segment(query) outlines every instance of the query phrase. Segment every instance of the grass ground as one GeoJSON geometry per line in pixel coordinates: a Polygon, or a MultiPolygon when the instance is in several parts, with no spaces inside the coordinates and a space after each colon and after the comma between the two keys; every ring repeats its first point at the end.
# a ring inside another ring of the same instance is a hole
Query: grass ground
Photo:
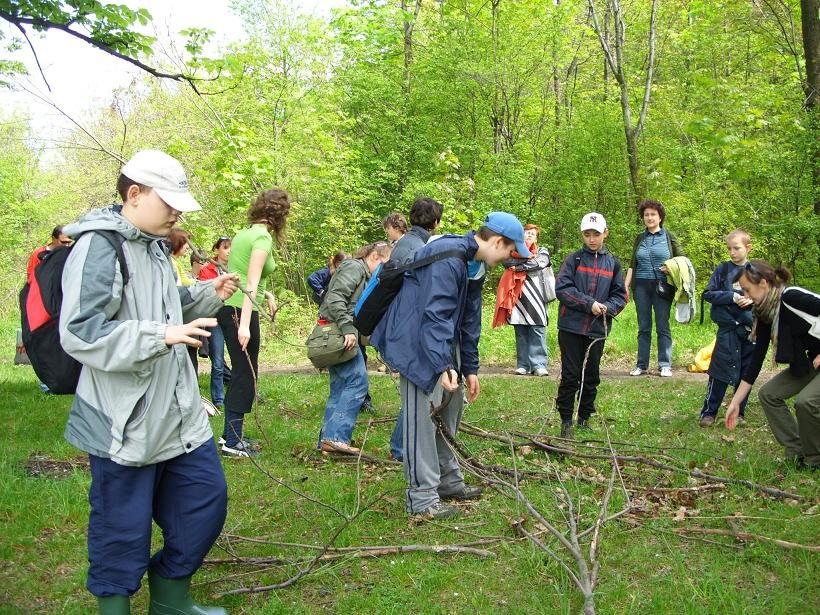
{"type": "MultiPolygon", "coordinates": [[[[229,512],[223,535],[209,557],[278,557],[281,561],[265,566],[218,564],[205,566],[195,579],[197,597],[224,605],[233,613],[578,613],[583,601],[565,572],[541,550],[516,537],[510,522],[524,515],[516,503],[491,490],[481,501],[462,505],[458,520],[418,524],[403,513],[403,476],[396,466],[360,464],[320,456],[314,449],[327,392],[327,376],[305,373],[262,374],[259,389],[268,400],[249,421],[249,436],[267,439],[259,465],[237,460],[223,461],[229,485],[229,512]],[[244,541],[236,537],[321,546],[355,513],[359,514],[338,535],[333,546],[440,545],[501,539],[483,546],[493,557],[428,552],[400,553],[370,559],[350,557],[326,562],[289,588],[258,594],[214,598],[215,594],[240,587],[274,584],[292,576],[312,553],[305,548],[244,541]]],[[[755,398],[749,405],[749,426],[731,433],[720,427],[701,429],[695,420],[706,382],[702,376],[628,378],[618,375],[634,361],[634,318],[628,310],[615,325],[605,353],[606,379],[598,393],[601,411],[587,440],[604,440],[607,427],[617,451],[670,456],[679,467],[755,481],[797,494],[801,499],[775,499],[737,485],[686,492],[706,482],[628,462],[621,467],[635,509],[604,526],[600,555],[601,571],[595,598],[599,613],[818,613],[820,554],[753,539],[742,541],[722,536],[680,537],[680,529],[732,529],[806,545],[820,545],[818,476],[785,466],[755,398]]],[[[81,455],[61,438],[71,398],[42,396],[30,369],[12,366],[5,356],[0,365],[0,523],[0,613],[93,613],[93,601],[84,589],[88,475],[81,455]]],[[[572,495],[583,528],[594,522],[609,473],[609,461],[556,457],[519,449],[515,455],[501,442],[464,434],[462,442],[481,462],[533,470],[551,469],[551,479],[522,481],[522,489],[548,520],[562,527],[566,503],[555,496],[559,477],[572,495]]],[[[553,377],[542,379],[493,375],[482,378],[482,397],[466,410],[465,420],[486,430],[555,434],[559,422],[551,408],[557,385],[557,363],[553,361],[553,377]]],[[[393,378],[375,375],[370,381],[377,413],[361,416],[354,437],[369,453],[385,458],[398,399],[393,378]]],[[[511,331],[487,329],[481,346],[486,363],[509,367],[513,356],[511,331]]],[[[711,339],[712,327],[675,327],[677,369],[690,362],[695,350],[711,339]]],[[[262,359],[269,364],[299,364],[299,350],[269,337],[262,359]]],[[[297,343],[310,318],[278,321],[282,338],[297,343]]],[[[145,612],[146,591],[136,595],[134,613],[145,612]]],[[[616,491],[609,511],[622,509],[625,497],[616,491]]],[[[11,340],[12,326],[2,327],[3,340],[11,340]]],[[[524,523],[531,532],[539,529],[530,517],[524,523]]],[[[557,549],[557,541],[544,537],[549,546],[557,549]]],[[[199,381],[207,395],[207,375],[199,381]]]]}

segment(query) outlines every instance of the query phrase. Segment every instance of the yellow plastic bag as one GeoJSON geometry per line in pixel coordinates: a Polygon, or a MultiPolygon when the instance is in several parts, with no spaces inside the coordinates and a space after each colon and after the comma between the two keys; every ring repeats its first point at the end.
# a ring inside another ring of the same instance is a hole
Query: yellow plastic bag
{"type": "Polygon", "coordinates": [[[698,351],[696,355],[693,363],[688,366],[688,371],[694,373],[703,373],[707,371],[710,365],[712,355],[716,341],[714,339],[710,344],[698,351]]]}

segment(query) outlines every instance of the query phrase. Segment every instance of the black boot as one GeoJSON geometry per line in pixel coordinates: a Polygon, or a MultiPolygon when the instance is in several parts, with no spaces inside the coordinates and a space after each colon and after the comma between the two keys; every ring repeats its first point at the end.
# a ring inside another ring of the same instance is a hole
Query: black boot
{"type": "Polygon", "coordinates": [[[149,568],[148,575],[150,594],[150,600],[149,615],[228,615],[228,611],[220,607],[201,606],[194,603],[189,594],[191,577],[180,579],[167,579],[159,576],[149,568]]]}

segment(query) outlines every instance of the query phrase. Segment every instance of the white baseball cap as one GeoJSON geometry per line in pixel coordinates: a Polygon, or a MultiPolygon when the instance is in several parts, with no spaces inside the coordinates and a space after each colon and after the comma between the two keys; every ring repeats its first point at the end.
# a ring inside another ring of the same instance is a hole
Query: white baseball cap
{"type": "Polygon", "coordinates": [[[585,215],[582,219],[580,227],[582,232],[588,230],[594,230],[602,234],[607,228],[607,224],[605,218],[602,214],[596,212],[592,212],[585,215]]]}
{"type": "Polygon", "coordinates": [[[134,182],[147,186],[155,190],[159,197],[170,207],[180,212],[191,212],[203,209],[189,192],[187,176],[181,164],[173,157],[160,150],[139,150],[122,168],[121,173],[134,182]]]}

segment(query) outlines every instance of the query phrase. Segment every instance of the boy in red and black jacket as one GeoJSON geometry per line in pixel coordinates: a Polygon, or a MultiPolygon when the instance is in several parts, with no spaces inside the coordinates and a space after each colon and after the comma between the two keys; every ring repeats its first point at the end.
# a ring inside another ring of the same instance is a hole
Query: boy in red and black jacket
{"type": "Polygon", "coordinates": [[[583,382],[577,420],[579,428],[588,428],[588,419],[595,410],[594,404],[600,379],[599,368],[604,346],[604,341],[610,330],[612,319],[626,306],[627,296],[622,269],[617,259],[605,249],[604,243],[609,233],[604,216],[595,212],[584,215],[580,226],[585,247],[566,256],[556,279],[556,294],[560,304],[558,322],[558,338],[561,355],[561,379],[558,390],[556,405],[561,418],[561,437],[569,438],[573,437],[572,420],[576,397],[581,385],[582,369],[583,382]],[[589,354],[584,370],[584,358],[589,347],[589,354]]]}

